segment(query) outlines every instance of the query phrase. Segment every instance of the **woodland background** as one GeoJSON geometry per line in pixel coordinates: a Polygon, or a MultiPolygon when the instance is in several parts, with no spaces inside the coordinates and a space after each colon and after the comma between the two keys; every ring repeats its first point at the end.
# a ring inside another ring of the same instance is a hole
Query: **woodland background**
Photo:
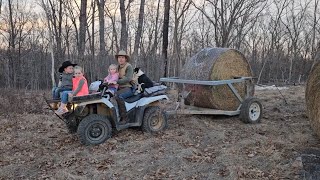
{"type": "Polygon", "coordinates": [[[185,61],[204,47],[227,47],[237,49],[244,53],[251,66],[258,83],[271,83],[282,84],[303,83],[306,79],[311,68],[318,60],[320,56],[320,23],[319,0],[176,0],[29,0],[0,0],[0,87],[4,88],[27,89],[50,89],[57,81],[56,71],[63,61],[70,60],[84,67],[87,78],[91,81],[105,77],[107,73],[107,68],[110,63],[115,63],[114,54],[124,48],[131,56],[131,63],[142,68],[151,78],[157,81],[160,77],[173,76],[178,76],[185,61]]]}

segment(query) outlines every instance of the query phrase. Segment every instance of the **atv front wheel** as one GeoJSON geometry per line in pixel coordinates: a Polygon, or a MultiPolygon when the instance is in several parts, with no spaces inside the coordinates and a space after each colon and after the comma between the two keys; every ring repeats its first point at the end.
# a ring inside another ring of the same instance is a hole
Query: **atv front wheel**
{"type": "Polygon", "coordinates": [[[110,122],[107,117],[95,114],[92,114],[88,116],[82,119],[82,120],[79,124],[77,132],[79,137],[82,144],[89,145],[96,145],[100,144],[104,142],[111,137],[112,131],[112,127],[110,122]]]}
{"type": "Polygon", "coordinates": [[[152,107],[147,107],[147,109],[145,111],[142,126],[143,131],[150,133],[157,133],[163,131],[167,126],[167,120],[166,116],[163,111],[161,111],[160,107],[156,106],[150,106],[152,107]]]}

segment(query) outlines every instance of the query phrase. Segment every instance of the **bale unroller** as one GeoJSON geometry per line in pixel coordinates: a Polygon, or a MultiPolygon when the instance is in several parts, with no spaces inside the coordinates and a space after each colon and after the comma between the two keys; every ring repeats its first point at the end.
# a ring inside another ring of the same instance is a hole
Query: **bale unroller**
{"type": "MultiPolygon", "coordinates": [[[[180,74],[180,79],[197,80],[201,80],[205,81],[210,80],[214,81],[217,80],[223,80],[232,79],[238,77],[252,77],[252,71],[250,66],[243,54],[238,51],[234,49],[224,48],[205,48],[189,59],[186,62],[180,74]]],[[[240,104],[239,100],[236,97],[232,92],[227,85],[215,86],[191,85],[186,85],[185,88],[186,91],[190,92],[186,99],[186,104],[189,104],[200,107],[224,110],[236,110],[240,104]]],[[[243,83],[239,84],[233,84],[243,99],[245,98],[246,90],[246,85],[243,83]]],[[[250,91],[252,96],[254,91],[250,91]]],[[[250,86],[254,86],[253,84],[250,86]]],[[[252,89],[255,87],[251,87],[252,89]]]]}
{"type": "Polygon", "coordinates": [[[316,63],[313,67],[310,73],[307,81],[305,94],[307,113],[308,117],[309,117],[312,129],[316,132],[319,137],[320,137],[320,63],[316,63]]]}

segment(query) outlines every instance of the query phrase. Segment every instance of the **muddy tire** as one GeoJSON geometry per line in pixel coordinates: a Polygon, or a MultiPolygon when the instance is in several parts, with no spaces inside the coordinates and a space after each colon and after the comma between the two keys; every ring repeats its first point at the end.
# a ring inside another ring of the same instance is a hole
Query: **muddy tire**
{"type": "Polygon", "coordinates": [[[157,133],[161,132],[167,128],[167,118],[164,112],[161,111],[160,107],[156,106],[149,106],[151,107],[147,107],[144,114],[142,126],[142,130],[145,132],[153,134],[153,133],[157,133]]]}
{"type": "Polygon", "coordinates": [[[110,122],[107,117],[95,114],[91,114],[83,119],[82,120],[79,124],[77,131],[77,133],[80,139],[80,142],[85,145],[96,145],[100,144],[104,142],[111,137],[112,131],[112,127],[110,122]]]}
{"type": "Polygon", "coordinates": [[[253,124],[258,123],[261,121],[262,113],[262,105],[258,99],[256,98],[251,97],[246,99],[245,99],[242,104],[240,112],[240,119],[245,123],[251,123],[253,124]]]}

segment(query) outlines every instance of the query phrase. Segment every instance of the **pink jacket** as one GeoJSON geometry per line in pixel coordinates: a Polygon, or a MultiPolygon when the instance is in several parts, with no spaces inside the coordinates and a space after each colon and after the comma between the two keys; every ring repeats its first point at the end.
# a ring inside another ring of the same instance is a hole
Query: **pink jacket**
{"type": "MultiPolygon", "coordinates": [[[[115,82],[117,82],[119,78],[119,73],[117,73],[113,74],[113,75],[109,73],[109,75],[105,78],[104,79],[104,83],[115,82]]],[[[118,88],[119,85],[117,84],[113,84],[108,87],[111,87],[118,88]]]]}

